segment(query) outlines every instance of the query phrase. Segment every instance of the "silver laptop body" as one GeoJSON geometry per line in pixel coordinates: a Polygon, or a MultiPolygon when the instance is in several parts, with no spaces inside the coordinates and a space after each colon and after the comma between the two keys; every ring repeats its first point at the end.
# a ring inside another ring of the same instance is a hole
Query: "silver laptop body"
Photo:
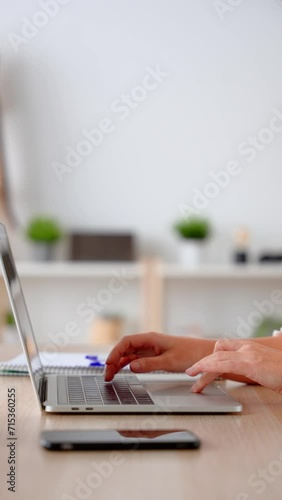
{"type": "Polygon", "coordinates": [[[238,412],[242,411],[242,405],[224,393],[216,384],[212,384],[205,389],[202,394],[191,394],[190,389],[192,382],[186,375],[153,374],[137,376],[129,372],[117,375],[111,383],[104,382],[103,375],[95,373],[91,375],[50,375],[45,372],[41,362],[39,353],[17,271],[15,265],[8,238],[4,225],[0,224],[0,245],[1,265],[5,282],[21,343],[26,356],[29,372],[37,400],[42,410],[55,413],[179,413],[219,413],[238,412]]]}

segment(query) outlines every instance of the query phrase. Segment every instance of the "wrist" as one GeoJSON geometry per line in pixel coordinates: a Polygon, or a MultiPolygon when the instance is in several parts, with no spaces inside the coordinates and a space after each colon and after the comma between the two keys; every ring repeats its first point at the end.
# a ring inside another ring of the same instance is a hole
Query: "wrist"
{"type": "Polygon", "coordinates": [[[189,348],[191,353],[191,364],[195,363],[201,359],[212,354],[213,353],[216,340],[212,339],[206,339],[200,338],[200,339],[192,337],[192,338],[186,340],[190,340],[190,344],[189,348]]]}

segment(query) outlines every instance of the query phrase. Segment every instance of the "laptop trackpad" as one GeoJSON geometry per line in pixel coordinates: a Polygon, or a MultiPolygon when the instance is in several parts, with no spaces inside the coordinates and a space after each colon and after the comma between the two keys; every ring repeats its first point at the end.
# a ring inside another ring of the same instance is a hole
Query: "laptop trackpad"
{"type": "Polygon", "coordinates": [[[193,382],[186,381],[188,382],[148,382],[144,383],[147,390],[156,404],[165,404],[170,405],[181,404],[181,406],[191,406],[192,399],[195,404],[197,401],[197,406],[205,406],[208,400],[215,402],[214,399],[220,397],[226,398],[226,396],[219,388],[212,384],[212,385],[207,386],[201,394],[194,394],[190,392],[193,382]]]}

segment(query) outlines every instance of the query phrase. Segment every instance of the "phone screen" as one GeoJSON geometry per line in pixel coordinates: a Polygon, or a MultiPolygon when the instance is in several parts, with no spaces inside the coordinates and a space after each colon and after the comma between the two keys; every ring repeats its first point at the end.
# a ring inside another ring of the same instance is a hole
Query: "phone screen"
{"type": "Polygon", "coordinates": [[[65,450],[91,450],[136,449],[186,449],[199,448],[200,442],[196,436],[186,430],[156,430],[152,431],[120,430],[100,430],[74,431],[46,431],[41,434],[41,445],[48,449],[65,450]]]}

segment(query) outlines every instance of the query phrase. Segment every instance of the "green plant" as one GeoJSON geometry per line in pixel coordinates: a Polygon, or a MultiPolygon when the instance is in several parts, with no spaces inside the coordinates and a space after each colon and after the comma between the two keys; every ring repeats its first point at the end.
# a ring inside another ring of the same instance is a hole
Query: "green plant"
{"type": "Polygon", "coordinates": [[[31,240],[38,243],[43,243],[52,244],[58,241],[62,237],[62,233],[60,228],[56,221],[50,218],[46,217],[36,217],[30,221],[27,227],[26,232],[27,237],[31,240]]]}
{"type": "Polygon", "coordinates": [[[176,230],[182,238],[188,239],[199,240],[203,240],[207,238],[210,234],[211,230],[209,221],[206,219],[198,217],[189,217],[178,222],[175,226],[176,230]]]}
{"type": "Polygon", "coordinates": [[[15,321],[14,316],[12,312],[13,311],[8,311],[7,313],[6,311],[5,318],[5,324],[10,326],[14,326],[15,325],[15,321]]]}
{"type": "Polygon", "coordinates": [[[273,331],[276,330],[280,330],[282,322],[282,320],[278,318],[272,317],[265,317],[258,326],[254,329],[253,333],[253,337],[260,337],[271,336],[273,331]]]}

